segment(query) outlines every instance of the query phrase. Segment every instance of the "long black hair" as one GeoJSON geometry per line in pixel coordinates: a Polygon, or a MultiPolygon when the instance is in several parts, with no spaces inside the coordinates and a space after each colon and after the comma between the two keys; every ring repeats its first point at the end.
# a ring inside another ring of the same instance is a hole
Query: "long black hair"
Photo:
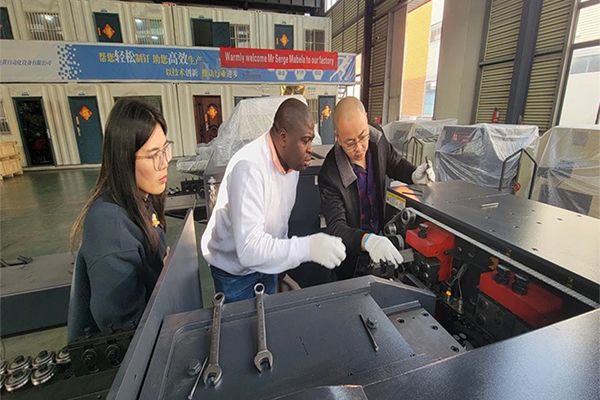
{"type": "Polygon", "coordinates": [[[76,221],[72,229],[70,239],[72,253],[80,246],[84,221],[90,207],[99,197],[104,196],[127,211],[128,215],[142,230],[149,245],[147,249],[148,255],[157,254],[160,244],[160,238],[156,229],[152,225],[152,213],[154,212],[162,225],[166,230],[166,224],[164,210],[165,206],[166,192],[159,195],[149,195],[147,199],[138,189],[136,182],[135,167],[136,153],[148,140],[158,124],[167,135],[167,127],[164,118],[159,110],[139,99],[126,98],[117,101],[111,111],[107,121],[103,143],[102,161],[100,174],[91,196],[76,221]]]}

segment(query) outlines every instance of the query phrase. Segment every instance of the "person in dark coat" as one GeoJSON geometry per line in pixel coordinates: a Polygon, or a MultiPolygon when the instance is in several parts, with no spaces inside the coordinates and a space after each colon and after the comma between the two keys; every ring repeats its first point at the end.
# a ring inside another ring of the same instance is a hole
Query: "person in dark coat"
{"type": "Polygon", "coordinates": [[[322,213],[326,220],[328,233],[341,238],[346,248],[347,258],[335,271],[338,279],[346,279],[366,274],[369,261],[390,261],[397,267],[403,260],[402,256],[389,239],[380,234],[383,229],[386,187],[386,177],[410,184],[425,184],[436,181],[431,160],[417,167],[401,157],[385,137],[382,131],[369,124],[363,104],[355,97],[346,97],[337,104],[334,113],[334,124],[336,143],[325,159],[319,177],[322,213]]]}
{"type": "Polygon", "coordinates": [[[108,332],[112,329],[131,328],[138,324],[163,267],[163,262],[166,252],[165,193],[168,163],[171,159],[173,142],[166,140],[167,125],[160,112],[142,101],[133,99],[123,99],[118,101],[110,112],[105,131],[100,175],[90,198],[80,214],[71,232],[71,247],[73,251],[78,250],[72,284],[68,318],[68,342],[87,333],[108,332]]]}

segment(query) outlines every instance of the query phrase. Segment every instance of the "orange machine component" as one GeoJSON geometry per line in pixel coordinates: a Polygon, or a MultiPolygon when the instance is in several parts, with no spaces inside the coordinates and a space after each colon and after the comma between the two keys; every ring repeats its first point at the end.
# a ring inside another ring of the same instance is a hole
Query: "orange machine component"
{"type": "Polygon", "coordinates": [[[431,222],[424,222],[418,229],[407,231],[406,236],[406,243],[412,247],[417,252],[428,258],[437,258],[440,262],[440,268],[437,281],[442,282],[447,280],[451,277],[452,265],[452,257],[443,253],[454,248],[455,240],[454,236],[431,222]]]}

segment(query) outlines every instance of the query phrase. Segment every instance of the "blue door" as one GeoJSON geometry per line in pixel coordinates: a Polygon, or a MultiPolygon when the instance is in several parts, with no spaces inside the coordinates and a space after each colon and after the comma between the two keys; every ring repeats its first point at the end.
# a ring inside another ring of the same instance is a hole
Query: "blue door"
{"type": "Polygon", "coordinates": [[[102,153],[102,142],[103,138],[98,109],[97,102],[95,97],[71,97],[69,98],[73,124],[75,131],[75,136],[77,141],[81,164],[97,164],[101,163],[102,153]]]}
{"type": "Polygon", "coordinates": [[[333,114],[335,109],[336,97],[334,96],[318,96],[319,108],[319,133],[321,137],[323,144],[335,144],[334,130],[333,119],[333,114]]]}

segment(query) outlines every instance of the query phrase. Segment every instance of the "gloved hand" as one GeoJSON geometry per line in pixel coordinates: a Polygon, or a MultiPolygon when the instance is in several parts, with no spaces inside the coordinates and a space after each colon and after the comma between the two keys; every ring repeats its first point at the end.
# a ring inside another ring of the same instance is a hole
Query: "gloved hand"
{"type": "Polygon", "coordinates": [[[309,236],[310,256],[311,261],[320,264],[329,269],[332,269],[340,265],[342,261],[346,258],[346,249],[341,238],[332,236],[323,233],[320,233],[309,236]]]}
{"type": "Polygon", "coordinates": [[[385,237],[372,234],[366,240],[364,245],[365,249],[369,254],[370,258],[375,262],[388,261],[393,263],[396,267],[403,262],[403,257],[389,239],[385,237]]]}
{"type": "Polygon", "coordinates": [[[433,169],[432,161],[428,161],[421,165],[414,171],[412,175],[412,179],[414,184],[426,184],[430,182],[435,182],[435,173],[433,169]]]}

